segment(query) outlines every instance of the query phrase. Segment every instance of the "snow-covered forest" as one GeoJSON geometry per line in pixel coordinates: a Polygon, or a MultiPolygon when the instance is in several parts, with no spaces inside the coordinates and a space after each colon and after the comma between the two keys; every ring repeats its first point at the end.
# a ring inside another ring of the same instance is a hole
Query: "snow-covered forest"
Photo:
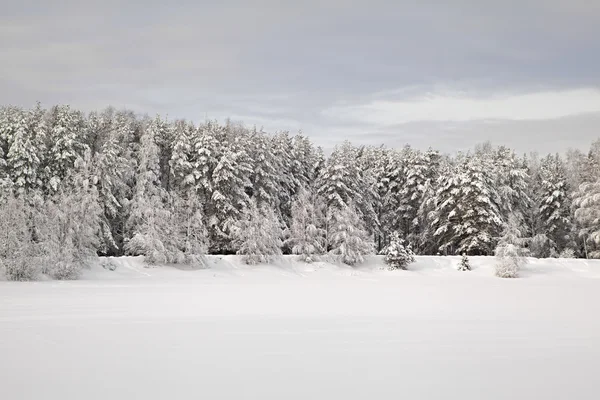
{"type": "Polygon", "coordinates": [[[149,264],[186,263],[201,266],[204,254],[241,254],[248,263],[266,262],[282,254],[297,254],[307,263],[327,254],[351,265],[361,262],[365,255],[385,252],[390,239],[418,255],[490,255],[519,241],[519,252],[536,257],[600,257],[600,140],[592,144],[588,152],[570,150],[558,155],[519,154],[508,148],[484,143],[463,154],[445,155],[433,149],[356,146],[346,141],[327,154],[302,134],[268,133],[231,123],[206,122],[196,126],[189,121],[147,117],[113,109],[87,114],[64,105],[44,109],[39,106],[30,109],[3,107],[0,111],[0,261],[7,277],[16,280],[34,279],[40,272],[58,279],[76,278],[81,268],[101,255],[143,255],[149,264]],[[507,242],[513,231],[519,233],[518,241],[507,242]]]}

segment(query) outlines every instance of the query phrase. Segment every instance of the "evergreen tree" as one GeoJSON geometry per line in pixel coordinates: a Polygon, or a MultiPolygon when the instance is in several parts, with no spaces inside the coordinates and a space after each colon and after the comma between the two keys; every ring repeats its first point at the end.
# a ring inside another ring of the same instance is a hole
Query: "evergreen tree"
{"type": "Polygon", "coordinates": [[[88,142],[91,152],[91,173],[96,184],[100,205],[103,211],[100,222],[101,241],[100,251],[105,254],[121,254],[123,243],[123,227],[125,220],[125,205],[130,195],[129,184],[135,164],[128,153],[126,148],[128,139],[123,137],[120,130],[125,129],[119,124],[128,124],[128,120],[124,120],[119,116],[115,117],[110,109],[101,115],[91,114],[87,121],[88,131],[88,142]]]}
{"type": "Polygon", "coordinates": [[[74,167],[75,160],[83,156],[83,154],[88,147],[85,143],[84,132],[84,119],[80,112],[71,110],[70,106],[55,106],[50,111],[48,117],[47,151],[45,163],[45,189],[54,194],[57,191],[61,183],[74,167]]]}
{"type": "Polygon", "coordinates": [[[541,226],[541,233],[546,235],[550,239],[552,255],[557,256],[566,247],[571,243],[570,233],[571,228],[569,195],[563,162],[558,155],[553,156],[549,155],[542,160],[540,168],[540,179],[541,183],[539,215],[541,226]]]}
{"type": "Polygon", "coordinates": [[[6,173],[13,183],[14,189],[21,193],[41,187],[41,180],[44,149],[45,128],[43,122],[44,112],[39,105],[35,109],[29,111],[13,108],[8,109],[9,116],[2,134],[5,138],[5,158],[1,163],[5,168],[6,173]]]}
{"type": "Polygon", "coordinates": [[[250,177],[250,184],[252,192],[252,196],[256,202],[259,208],[264,206],[279,210],[279,200],[278,196],[280,179],[278,175],[282,166],[276,159],[272,146],[272,141],[262,132],[257,132],[255,129],[252,133],[252,139],[253,147],[251,152],[253,160],[252,173],[250,177]]]}
{"type": "Polygon", "coordinates": [[[369,235],[364,226],[364,222],[360,218],[358,213],[351,202],[350,204],[340,209],[334,208],[330,220],[328,236],[331,248],[330,253],[344,263],[352,266],[364,262],[364,256],[373,253],[373,243],[369,235]]]}
{"type": "Polygon", "coordinates": [[[462,160],[456,168],[447,175],[442,177],[436,197],[436,215],[432,222],[436,228],[434,236],[438,238],[441,250],[448,249],[459,253],[476,254],[491,254],[494,247],[494,241],[501,229],[502,223],[500,208],[500,197],[496,189],[493,174],[494,169],[489,158],[484,156],[471,156],[462,160]]]}
{"type": "Polygon", "coordinates": [[[246,189],[250,184],[249,178],[252,171],[246,152],[235,144],[226,149],[215,168],[212,179],[213,189],[211,200],[213,212],[209,227],[212,247],[216,251],[232,251],[231,243],[233,239],[232,230],[237,223],[242,217],[242,211],[248,207],[250,199],[246,189]]]}
{"type": "Polygon", "coordinates": [[[389,244],[383,251],[385,263],[387,264],[390,270],[394,270],[399,269],[406,270],[409,264],[415,262],[414,254],[410,246],[405,246],[404,241],[396,231],[391,235],[391,239],[389,244]]]}
{"type": "Polygon", "coordinates": [[[531,200],[528,194],[528,184],[529,178],[527,170],[522,161],[517,158],[514,152],[505,147],[499,147],[493,154],[496,173],[496,177],[502,215],[505,220],[511,214],[518,218],[520,221],[524,221],[527,210],[531,207],[531,200]]]}
{"type": "Polygon", "coordinates": [[[600,258],[600,178],[595,183],[583,183],[575,193],[573,205],[575,219],[578,225],[578,233],[584,242],[584,251],[587,257],[596,258],[600,258]]]}
{"type": "Polygon", "coordinates": [[[150,265],[161,264],[173,261],[173,257],[166,249],[164,242],[169,232],[169,224],[171,220],[171,214],[166,204],[168,200],[168,195],[162,187],[160,180],[160,159],[159,148],[154,139],[164,124],[157,118],[148,124],[141,137],[137,166],[136,181],[130,206],[130,213],[127,224],[130,238],[125,245],[125,249],[128,253],[136,255],[141,254],[145,256],[145,261],[150,265]]]}
{"type": "Polygon", "coordinates": [[[189,124],[184,121],[177,121],[174,128],[175,132],[172,147],[171,157],[169,161],[170,167],[170,171],[173,176],[173,190],[184,191],[195,189],[196,181],[194,174],[194,143],[196,131],[193,125],[189,124]]]}
{"type": "Polygon", "coordinates": [[[271,208],[257,207],[256,202],[251,200],[248,208],[245,209],[241,219],[237,222],[234,230],[235,234],[235,245],[238,249],[237,254],[242,255],[245,262],[251,265],[262,263],[269,263],[282,254],[281,249],[282,243],[281,239],[282,233],[281,227],[274,212],[271,208]]]}
{"type": "Polygon", "coordinates": [[[290,248],[293,254],[299,255],[301,260],[309,263],[316,260],[317,257],[325,253],[325,231],[322,227],[324,223],[323,212],[324,205],[319,198],[304,188],[298,194],[292,206],[292,214],[291,225],[288,231],[287,238],[284,244],[290,248]]]}
{"type": "Polygon", "coordinates": [[[471,268],[469,259],[467,255],[465,254],[463,254],[460,262],[458,268],[459,271],[471,271],[471,268]]]}

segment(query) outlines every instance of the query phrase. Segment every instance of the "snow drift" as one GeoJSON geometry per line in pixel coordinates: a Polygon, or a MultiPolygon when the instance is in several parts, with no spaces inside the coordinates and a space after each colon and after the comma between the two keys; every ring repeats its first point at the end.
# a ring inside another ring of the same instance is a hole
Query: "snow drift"
{"type": "Polygon", "coordinates": [[[597,377],[600,340],[600,262],[568,259],[528,260],[518,279],[501,279],[494,276],[494,257],[471,257],[472,271],[457,271],[460,257],[417,257],[407,270],[388,271],[381,257],[372,257],[356,268],[324,262],[300,263],[293,257],[282,257],[276,264],[247,266],[236,256],[210,256],[206,270],[184,270],[171,267],[144,268],[143,257],[116,258],[85,271],[79,281],[0,282],[0,385],[3,399],[197,399],[368,399],[567,399],[597,399],[600,389],[597,377]]]}

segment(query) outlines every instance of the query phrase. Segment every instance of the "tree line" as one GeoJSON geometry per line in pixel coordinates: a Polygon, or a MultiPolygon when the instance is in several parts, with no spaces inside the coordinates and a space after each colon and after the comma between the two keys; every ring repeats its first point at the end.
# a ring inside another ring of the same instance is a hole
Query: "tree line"
{"type": "Polygon", "coordinates": [[[38,105],[30,110],[12,106],[0,108],[0,219],[2,223],[0,261],[10,279],[33,279],[39,272],[58,278],[76,278],[81,267],[101,255],[144,255],[148,264],[185,263],[200,265],[205,254],[243,254],[248,263],[265,262],[280,254],[297,254],[308,262],[328,253],[351,265],[361,261],[364,255],[384,250],[393,236],[417,254],[493,255],[509,222],[521,232],[530,255],[537,257],[600,257],[600,140],[592,144],[588,152],[571,150],[562,155],[517,154],[507,147],[484,143],[467,152],[450,155],[431,149],[424,151],[407,146],[397,149],[341,143],[327,156],[304,135],[285,132],[269,133],[229,122],[209,121],[196,125],[188,121],[137,115],[130,111],[111,109],[87,114],[63,104],[45,109],[38,105]]]}

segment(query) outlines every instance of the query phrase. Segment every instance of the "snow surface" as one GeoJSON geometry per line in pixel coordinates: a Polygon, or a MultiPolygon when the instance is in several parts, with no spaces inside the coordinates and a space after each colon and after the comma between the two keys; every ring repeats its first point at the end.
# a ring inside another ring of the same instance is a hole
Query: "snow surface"
{"type": "Polygon", "coordinates": [[[575,260],[530,260],[518,280],[493,277],[493,258],[470,257],[473,272],[456,271],[460,257],[421,257],[405,271],[385,271],[380,257],[372,257],[361,267],[353,268],[324,263],[302,264],[287,256],[275,266],[245,266],[234,256],[210,257],[208,269],[144,268],[141,258],[112,259],[118,269],[111,271],[98,267],[85,271],[81,281],[66,282],[48,281],[29,283],[0,282],[0,399],[427,399],[600,399],[600,261],[575,260]]]}

